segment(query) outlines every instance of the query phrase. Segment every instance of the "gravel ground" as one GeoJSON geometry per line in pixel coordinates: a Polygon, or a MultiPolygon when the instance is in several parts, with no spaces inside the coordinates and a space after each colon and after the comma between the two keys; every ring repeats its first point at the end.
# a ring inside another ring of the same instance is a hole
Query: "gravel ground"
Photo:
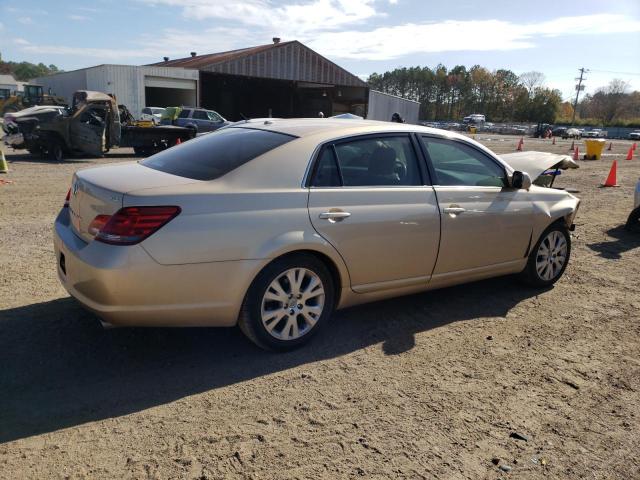
{"type": "MultiPolygon", "coordinates": [[[[0,185],[0,478],[44,478],[96,479],[339,478],[621,478],[639,478],[640,391],[640,236],[625,233],[622,226],[632,206],[632,189],[640,174],[640,150],[633,162],[623,160],[630,143],[618,140],[601,161],[581,162],[581,169],[563,173],[556,185],[575,188],[583,200],[573,238],[572,260],[562,280],[547,292],[524,288],[511,278],[494,279],[354,308],[337,313],[332,324],[305,349],[285,354],[267,354],[248,343],[236,329],[102,329],[96,319],[71,300],[57,281],[51,243],[51,226],[76,169],[129,159],[131,152],[123,149],[102,159],[77,159],[55,164],[17,152],[7,154],[11,172],[0,179],[14,182],[0,185]],[[618,188],[599,189],[613,159],[618,159],[618,188]]],[[[518,137],[478,135],[477,139],[498,152],[513,152],[518,137]]],[[[525,140],[525,149],[567,153],[570,141],[525,140]]]]}

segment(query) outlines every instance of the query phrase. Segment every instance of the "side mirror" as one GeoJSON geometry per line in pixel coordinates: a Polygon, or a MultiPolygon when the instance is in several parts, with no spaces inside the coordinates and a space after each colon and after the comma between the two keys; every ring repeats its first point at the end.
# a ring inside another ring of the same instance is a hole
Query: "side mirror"
{"type": "Polygon", "coordinates": [[[511,184],[512,188],[529,190],[532,184],[531,178],[529,176],[526,172],[515,171],[512,176],[511,184]]]}

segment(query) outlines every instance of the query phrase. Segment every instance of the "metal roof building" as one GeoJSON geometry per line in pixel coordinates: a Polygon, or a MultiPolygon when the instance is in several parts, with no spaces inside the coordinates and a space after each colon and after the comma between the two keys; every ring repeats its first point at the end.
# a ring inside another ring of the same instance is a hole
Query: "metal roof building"
{"type": "Polygon", "coordinates": [[[197,69],[199,73],[199,106],[216,110],[229,119],[236,120],[245,117],[304,117],[317,116],[321,111],[326,116],[349,112],[364,116],[366,112],[368,88],[364,81],[297,41],[281,42],[276,37],[271,44],[219,53],[196,55],[194,51],[190,57],[171,60],[165,57],[165,61],[149,65],[155,67],[177,67],[187,69],[197,69]]]}
{"type": "MultiPolygon", "coordinates": [[[[164,61],[144,66],[122,65],[101,65],[34,79],[36,83],[70,100],[75,90],[92,90],[115,94],[119,103],[125,104],[134,115],[139,116],[143,107],[196,106],[215,110],[230,120],[266,117],[317,117],[321,111],[326,117],[349,112],[366,118],[371,98],[378,102],[378,96],[370,97],[367,83],[356,76],[297,41],[280,42],[277,37],[270,44],[224,52],[200,55],[193,51],[189,57],[173,59],[164,56],[164,61]]],[[[377,118],[390,119],[391,112],[378,108],[377,118]]]]}

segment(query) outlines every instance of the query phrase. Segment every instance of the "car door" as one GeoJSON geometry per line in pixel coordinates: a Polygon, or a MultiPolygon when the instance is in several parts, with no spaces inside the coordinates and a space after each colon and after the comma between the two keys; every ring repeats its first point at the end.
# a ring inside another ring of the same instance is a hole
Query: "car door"
{"type": "Polygon", "coordinates": [[[101,105],[97,105],[89,104],[84,108],[77,112],[71,120],[69,128],[69,142],[72,149],[94,156],[100,156],[104,153],[106,141],[106,121],[108,118],[108,113],[107,108],[101,105]]]}
{"type": "Polygon", "coordinates": [[[192,117],[193,121],[197,126],[198,132],[207,132],[211,130],[211,123],[208,116],[207,112],[204,110],[194,110],[192,117]]]}
{"type": "Polygon", "coordinates": [[[506,187],[507,174],[503,165],[479,149],[464,141],[422,135],[422,139],[441,213],[441,239],[439,253],[434,275],[447,274],[482,267],[504,268],[506,263],[520,261],[526,257],[529,244],[531,240],[533,208],[527,191],[506,187]]]}
{"type": "Polygon", "coordinates": [[[350,275],[353,290],[361,293],[390,288],[427,284],[436,261],[440,233],[440,222],[437,202],[433,188],[426,181],[426,172],[418,160],[417,143],[406,133],[355,137],[324,145],[319,152],[311,176],[308,208],[311,221],[317,232],[335,247],[345,261],[350,275]]]}
{"type": "Polygon", "coordinates": [[[219,128],[224,125],[224,120],[220,115],[213,111],[207,111],[209,122],[210,127],[209,127],[211,131],[217,130],[219,128]]]}

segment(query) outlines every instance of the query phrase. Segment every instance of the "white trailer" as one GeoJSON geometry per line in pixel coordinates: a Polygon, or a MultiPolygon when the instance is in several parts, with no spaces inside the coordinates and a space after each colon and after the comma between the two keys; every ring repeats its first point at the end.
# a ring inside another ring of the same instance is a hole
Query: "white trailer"
{"type": "Polygon", "coordinates": [[[406,123],[417,124],[419,116],[420,102],[389,94],[373,90],[369,90],[369,100],[367,116],[366,118],[371,120],[390,121],[393,113],[399,113],[406,123]]]}

